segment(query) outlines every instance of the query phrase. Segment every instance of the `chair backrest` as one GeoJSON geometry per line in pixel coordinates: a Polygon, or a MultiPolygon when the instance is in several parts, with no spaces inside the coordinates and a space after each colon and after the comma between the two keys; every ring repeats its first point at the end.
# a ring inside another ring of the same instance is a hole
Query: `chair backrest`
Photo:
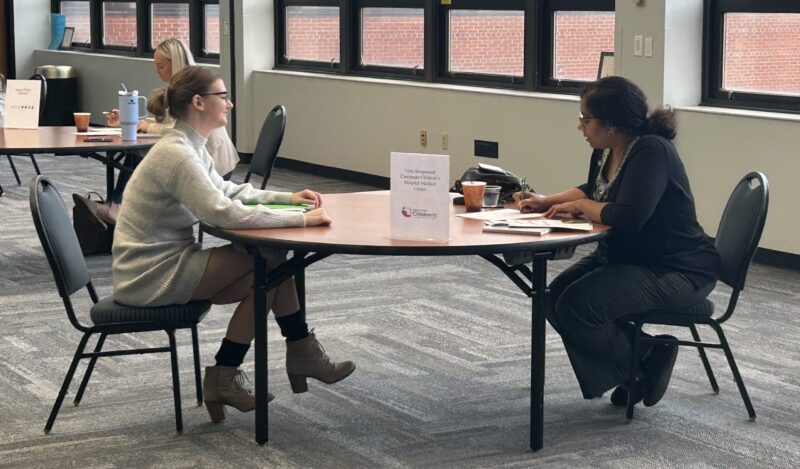
{"type": "Polygon", "coordinates": [[[29,191],[30,208],[36,230],[54,277],[59,293],[66,303],[70,303],[69,296],[90,283],[90,275],[84,258],[81,251],[77,236],[72,226],[67,209],[60,194],[46,177],[41,175],[31,180],[29,191]]]}
{"type": "Polygon", "coordinates": [[[766,220],[769,199],[768,182],[764,174],[757,172],[750,172],[736,186],[728,200],[719,225],[715,240],[715,245],[720,254],[722,263],[720,279],[736,290],[743,290],[748,269],[759,243],[766,220]]]}
{"type": "Polygon", "coordinates": [[[285,107],[281,105],[276,105],[268,114],[261,129],[252,158],[248,172],[248,179],[251,174],[256,174],[262,177],[262,182],[261,189],[265,187],[266,183],[270,176],[283,138],[286,122],[286,111],[285,107]]]}
{"type": "MultiPolygon", "coordinates": [[[[45,110],[47,94],[47,79],[42,75],[37,73],[32,75],[30,79],[33,80],[37,80],[41,81],[40,104],[40,108],[39,106],[40,112],[40,122],[45,110]]],[[[41,121],[39,125],[42,125],[41,121]]]]}

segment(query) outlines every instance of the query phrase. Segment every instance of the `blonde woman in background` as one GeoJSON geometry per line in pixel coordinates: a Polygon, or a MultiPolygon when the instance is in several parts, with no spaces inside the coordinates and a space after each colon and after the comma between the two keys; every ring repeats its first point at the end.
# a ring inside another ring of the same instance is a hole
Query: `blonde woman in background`
{"type": "MultiPolygon", "coordinates": [[[[89,212],[95,215],[99,224],[115,224],[117,219],[125,188],[134,168],[138,166],[143,156],[138,154],[128,154],[122,164],[131,171],[121,171],[114,191],[105,203],[98,203],[74,193],[73,198],[76,204],[84,204],[89,212]]],[[[157,46],[153,57],[157,74],[163,83],[168,83],[173,75],[188,66],[196,65],[192,53],[180,39],[170,38],[163,41],[157,46]]],[[[239,160],[238,152],[227,134],[225,127],[221,127],[214,130],[206,142],[206,147],[213,161],[215,169],[225,180],[229,180],[239,160]]],[[[141,120],[138,125],[138,131],[142,133],[160,133],[174,126],[175,120],[167,112],[162,115],[157,115],[141,120]]],[[[106,114],[108,126],[119,127],[119,111],[114,109],[106,114]]],[[[148,101],[152,103],[157,95],[164,92],[165,88],[155,90],[148,101]]],[[[152,113],[151,106],[147,109],[152,113]]]]}

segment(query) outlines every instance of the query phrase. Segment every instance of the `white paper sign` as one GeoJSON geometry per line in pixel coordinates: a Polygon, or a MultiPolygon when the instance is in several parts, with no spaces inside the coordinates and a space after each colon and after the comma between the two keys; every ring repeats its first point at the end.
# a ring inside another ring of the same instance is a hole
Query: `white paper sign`
{"type": "Polygon", "coordinates": [[[449,191],[449,155],[412,154],[391,152],[391,238],[397,239],[449,241],[450,196],[449,191]]]}
{"type": "Polygon", "coordinates": [[[6,101],[4,128],[37,129],[39,121],[39,113],[41,89],[42,85],[40,80],[7,80],[6,101]]]}

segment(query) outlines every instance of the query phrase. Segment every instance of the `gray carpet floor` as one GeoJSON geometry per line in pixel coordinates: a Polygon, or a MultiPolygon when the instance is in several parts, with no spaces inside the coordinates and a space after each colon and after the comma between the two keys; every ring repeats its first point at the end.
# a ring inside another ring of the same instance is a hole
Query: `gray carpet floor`
{"type": "MultiPolygon", "coordinates": [[[[547,338],[544,450],[529,451],[530,303],[500,272],[480,258],[388,258],[368,256],[334,256],[312,266],[308,272],[308,318],[331,357],[355,360],[358,369],[351,377],[333,386],[312,382],[308,394],[292,395],[283,364],[284,347],[274,320],[269,321],[269,367],[271,391],[278,397],[270,405],[270,442],[264,447],[254,444],[254,414],[232,411],[224,423],[212,424],[204,408],[195,406],[190,335],[184,331],[178,335],[185,432],[175,433],[168,354],[101,358],[80,407],[72,407],[69,394],[50,435],[43,435],[44,424],[80,336],[68,322],[30,218],[27,186],[15,186],[6,159],[0,160],[0,182],[7,191],[0,204],[0,467],[337,467],[560,467],[569,468],[698,467],[798,467],[800,463],[800,273],[759,265],[751,266],[749,282],[733,318],[724,325],[759,417],[750,422],[721,351],[709,352],[722,392],[713,395],[696,352],[682,348],[668,393],[655,408],[638,408],[633,423],[626,423],[623,410],[610,405],[607,399],[583,400],[558,336],[550,329],[547,338]]],[[[104,168],[96,162],[75,157],[39,156],[37,160],[71,206],[70,193],[104,189],[104,168]]],[[[367,186],[278,169],[268,187],[287,190],[311,187],[326,193],[365,190],[367,186]]],[[[203,365],[211,365],[233,308],[215,306],[199,327],[203,365]]],[[[93,256],[86,259],[100,295],[110,294],[110,256],[93,256]]],[[[167,344],[165,334],[147,333],[109,340],[107,348],[167,344]]],[[[23,178],[32,178],[34,171],[24,158],[15,158],[23,178]]],[[[727,299],[724,287],[711,294],[719,308],[727,299]]],[[[76,299],[83,317],[88,317],[89,296],[76,299]]],[[[550,278],[572,261],[551,262],[550,278]]],[[[252,350],[243,368],[252,373],[252,350]]],[[[207,236],[207,245],[222,245],[222,241],[207,236]]],[[[244,172],[240,167],[234,180],[241,180],[244,172]]]]}

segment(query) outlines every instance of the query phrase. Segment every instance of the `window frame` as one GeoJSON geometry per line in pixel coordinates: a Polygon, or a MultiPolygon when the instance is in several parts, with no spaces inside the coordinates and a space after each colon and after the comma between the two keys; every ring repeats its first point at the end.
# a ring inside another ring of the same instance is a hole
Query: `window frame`
{"type": "Polygon", "coordinates": [[[800,13],[800,3],[795,0],[704,0],[702,99],[700,105],[730,108],[800,113],[800,96],[722,90],[722,83],[724,72],[724,17],[726,13],[800,13]]]}
{"type": "Polygon", "coordinates": [[[72,42],[72,49],[92,53],[139,57],[151,57],[154,51],[150,44],[152,31],[151,14],[151,5],[156,4],[189,4],[189,21],[190,39],[187,45],[191,51],[196,61],[202,63],[219,63],[219,53],[209,53],[203,49],[206,30],[205,5],[219,5],[219,0],[51,0],[51,11],[55,13],[61,13],[61,2],[66,1],[89,3],[90,44],[72,42]],[[131,47],[103,44],[103,4],[112,2],[131,3],[136,3],[136,26],[137,42],[136,46],[131,47]]]}
{"type": "Polygon", "coordinates": [[[570,94],[578,94],[587,82],[567,82],[562,80],[561,86],[555,86],[544,79],[547,75],[542,72],[546,61],[554,53],[543,48],[553,47],[553,41],[544,34],[541,25],[546,11],[567,9],[589,11],[614,11],[615,0],[449,0],[414,0],[410,1],[394,0],[275,0],[273,6],[275,22],[275,69],[344,75],[367,76],[405,80],[478,86],[530,91],[540,91],[570,94]],[[449,72],[447,60],[449,41],[449,11],[464,9],[491,10],[520,10],[524,12],[523,76],[517,76],[466,72],[449,72]],[[424,18],[424,67],[422,72],[410,68],[360,64],[360,7],[405,7],[418,8],[423,4],[424,18]],[[286,8],[291,6],[331,6],[339,8],[340,28],[340,53],[338,62],[329,62],[289,59],[286,55],[286,8]]]}

